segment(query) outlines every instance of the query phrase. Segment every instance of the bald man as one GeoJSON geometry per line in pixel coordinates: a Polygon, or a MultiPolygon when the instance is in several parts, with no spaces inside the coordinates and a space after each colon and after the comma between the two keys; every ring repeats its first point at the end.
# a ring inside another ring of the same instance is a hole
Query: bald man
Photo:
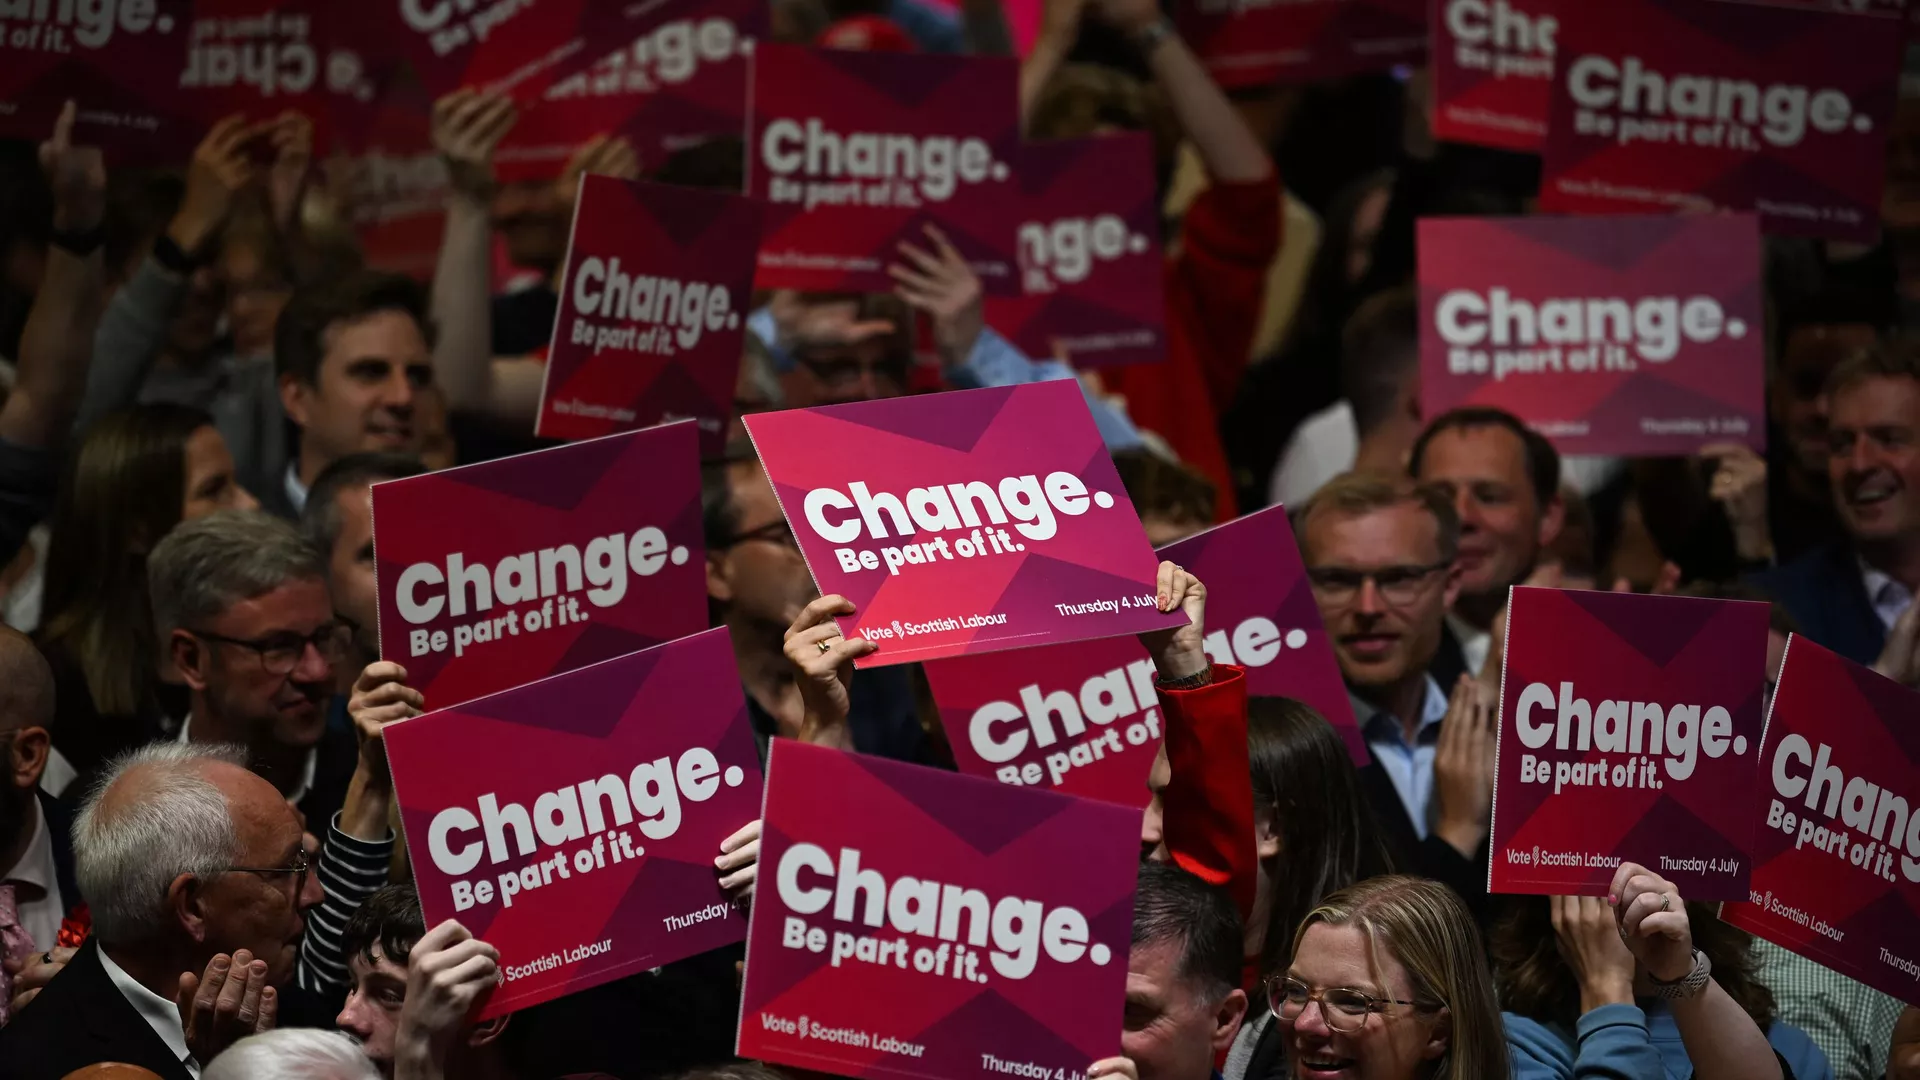
{"type": "Polygon", "coordinates": [[[50,753],[48,727],[54,712],[54,681],[49,665],[26,636],[0,626],[0,741],[6,748],[4,777],[0,779],[0,868],[0,958],[8,962],[0,971],[0,1019],[7,1015],[14,973],[55,947],[61,924],[80,904],[70,840],[70,819],[38,787],[50,753]]]}
{"type": "Polygon", "coordinates": [[[169,1080],[199,1080],[201,1066],[238,1038],[274,1026],[281,989],[293,971],[306,911],[322,900],[320,883],[309,870],[316,845],[276,787],[247,769],[239,747],[170,743],[151,744],[114,761],[80,810],[73,830],[77,877],[89,898],[93,932],[71,961],[0,1034],[0,1076],[22,1080],[59,1080],[78,1068],[108,1062],[133,1064],[169,1080]]]}

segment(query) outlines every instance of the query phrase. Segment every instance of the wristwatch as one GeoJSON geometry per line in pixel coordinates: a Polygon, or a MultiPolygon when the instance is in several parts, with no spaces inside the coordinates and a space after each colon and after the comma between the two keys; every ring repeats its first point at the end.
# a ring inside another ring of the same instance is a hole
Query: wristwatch
{"type": "Polygon", "coordinates": [[[1150,56],[1156,47],[1176,33],[1176,28],[1170,19],[1163,15],[1152,24],[1132,34],[1132,43],[1139,54],[1143,57],[1150,56]]]}
{"type": "Polygon", "coordinates": [[[1710,981],[1711,965],[1707,956],[1697,948],[1692,952],[1692,969],[1678,980],[1668,981],[1650,977],[1656,997],[1668,1000],[1688,1000],[1698,996],[1710,981]]]}
{"type": "Polygon", "coordinates": [[[1195,673],[1172,681],[1156,676],[1155,682],[1156,688],[1160,690],[1181,691],[1197,689],[1211,684],[1213,677],[1212,666],[1210,662],[1206,667],[1195,673]]]}
{"type": "Polygon", "coordinates": [[[87,258],[102,246],[105,236],[104,228],[97,224],[87,229],[71,230],[55,229],[47,236],[51,245],[80,258],[87,258]]]}

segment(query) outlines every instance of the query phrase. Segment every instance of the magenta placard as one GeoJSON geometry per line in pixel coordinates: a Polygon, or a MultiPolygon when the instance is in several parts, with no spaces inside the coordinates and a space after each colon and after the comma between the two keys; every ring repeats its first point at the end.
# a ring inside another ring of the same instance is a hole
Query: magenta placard
{"type": "Polygon", "coordinates": [[[770,7],[759,0],[670,0],[643,21],[653,24],[619,51],[603,57],[590,68],[550,85],[537,103],[526,108],[495,154],[496,172],[503,181],[558,177],[571,156],[590,139],[603,134],[623,135],[635,146],[643,173],[652,173],[673,153],[714,138],[744,138],[752,51],[767,34],[770,7]]]}
{"type": "MultiPolygon", "coordinates": [[[[1147,803],[1146,778],[1163,733],[1152,664],[1144,647],[1130,638],[931,661],[924,666],[958,767],[963,773],[1141,807],[1147,803]]],[[[1245,666],[1250,695],[1291,697],[1306,702],[1329,720],[1360,766],[1370,759],[1337,664],[1324,630],[1284,507],[1270,507],[1159,550],[1160,559],[1176,562],[1209,585],[1206,648],[1213,662],[1245,666]]]]}
{"type": "Polygon", "coordinates": [[[631,40],[639,28],[628,12],[654,5],[618,0],[517,0],[487,3],[470,0],[376,0],[334,9],[338,17],[358,20],[362,39],[391,59],[404,60],[434,97],[465,87],[506,94],[523,103],[533,103],[554,82],[589,67],[614,43],[631,40]]]}
{"type": "Polygon", "coordinates": [[[1436,138],[1523,152],[1538,152],[1547,130],[1548,103],[1553,83],[1559,0],[1434,0],[1430,19],[1433,134],[1436,138]]]}
{"type": "Polygon", "coordinates": [[[451,917],[499,951],[502,980],[480,1015],[501,1015],[742,940],[746,921],[720,887],[714,863],[722,841],[754,819],[762,789],[757,747],[725,629],[716,629],[389,726],[384,736],[423,914],[431,927],[451,917]]]}
{"type": "Polygon", "coordinates": [[[1387,70],[1402,64],[1416,65],[1424,61],[1428,45],[1426,0],[1181,0],[1176,13],[1181,31],[1219,83],[1227,87],[1256,86],[1278,81],[1312,81],[1387,70]]]}
{"type": "Polygon", "coordinates": [[[1165,355],[1165,270],[1159,238],[1160,210],[1151,140],[1142,133],[1025,143],[1019,149],[1015,176],[1023,208],[1019,230],[1019,266],[1024,296],[990,298],[985,305],[986,322],[1033,358],[1064,358],[1081,368],[1160,361],[1165,355]]]}
{"type": "Polygon", "coordinates": [[[1640,863],[1674,882],[1690,900],[1746,899],[1765,679],[1767,604],[1682,597],[1516,587],[1511,592],[1502,678],[1489,880],[1492,893],[1602,895],[1621,861],[1640,863]]]}
{"type": "Polygon", "coordinates": [[[1868,242],[1875,240],[1887,142],[1899,76],[1900,36],[1884,17],[1713,0],[1612,0],[1561,5],[1557,71],[1543,156],[1541,207],[1552,212],[1613,213],[1731,210],[1756,212],[1766,231],[1868,242]]]}
{"type": "Polygon", "coordinates": [[[102,149],[110,166],[185,161],[203,133],[190,118],[185,101],[172,88],[186,64],[194,0],[147,0],[137,3],[16,2],[0,5],[0,136],[38,141],[48,138],[67,99],[78,105],[74,142],[102,149]]]}
{"type": "Polygon", "coordinates": [[[869,666],[1116,636],[1185,623],[1184,614],[1158,612],[1154,599],[1157,562],[1075,381],[1066,380],[749,415],[743,419],[821,593],[843,595],[857,605],[857,615],[839,620],[843,633],[879,644],[869,666]]]}
{"type": "Polygon", "coordinates": [[[561,293],[544,379],[536,435],[579,440],[683,418],[695,421],[704,453],[716,454],[724,447],[745,330],[740,308],[750,302],[762,207],[741,196],[689,188],[637,183],[601,176],[584,176],[580,184],[561,293]]]}
{"type": "Polygon", "coordinates": [[[431,708],[443,708],[698,632],[707,627],[697,434],[689,421],[374,485],[372,490],[382,658],[403,665],[431,708]]]}
{"type": "Polygon", "coordinates": [[[1718,441],[1764,447],[1765,324],[1760,235],[1751,215],[1687,217],[1421,219],[1418,259],[1422,314],[1422,410],[1428,417],[1465,405],[1497,407],[1517,415],[1553,441],[1563,453],[1635,456],[1687,455],[1718,441]]]}
{"type": "Polygon", "coordinates": [[[989,295],[1020,295],[1015,255],[1018,209],[1010,173],[1019,145],[1016,61],[1008,58],[821,50],[765,45],[755,51],[748,163],[748,193],[768,204],[757,282],[761,288],[887,292],[896,287],[886,268],[898,260],[901,240],[925,245],[924,225],[936,223],[971,264],[989,295]]]}
{"type": "Polygon", "coordinates": [[[758,886],[751,914],[737,1050],[744,1057],[849,1076],[952,1080],[1014,1074],[1081,1077],[1089,1063],[1118,1053],[1139,853],[1140,811],[1107,803],[1011,788],[972,777],[782,740],[774,742],[768,769],[758,886]]]}
{"type": "Polygon", "coordinates": [[[334,7],[323,0],[195,0],[187,61],[177,76],[177,90],[185,107],[199,122],[203,131],[225,115],[238,114],[260,121],[288,109],[304,114],[315,126],[315,154],[325,156],[339,135],[353,142],[364,136],[376,112],[379,87],[390,73],[378,71],[371,55],[351,36],[356,26],[351,20],[333,17],[334,7]]]}
{"type": "Polygon", "coordinates": [[[405,80],[392,80],[382,89],[366,119],[365,130],[352,133],[348,154],[332,154],[319,161],[328,189],[339,199],[343,216],[352,223],[358,243],[370,266],[429,280],[435,272],[441,243],[450,179],[446,165],[432,145],[429,124],[431,103],[418,85],[405,80]]]}
{"type": "Polygon", "coordinates": [[[1885,993],[1920,1005],[1920,812],[1920,728],[1920,695],[1799,635],[1790,638],[1760,754],[1761,782],[1748,816],[1754,835],[1751,902],[1726,904],[1723,919],[1885,993]]]}

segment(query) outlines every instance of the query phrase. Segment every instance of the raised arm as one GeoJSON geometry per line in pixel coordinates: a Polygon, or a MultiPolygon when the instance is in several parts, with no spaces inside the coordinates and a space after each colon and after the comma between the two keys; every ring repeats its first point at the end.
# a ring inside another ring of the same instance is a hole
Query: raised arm
{"type": "Polygon", "coordinates": [[[1153,0],[1096,0],[1101,18],[1129,36],[1138,48],[1168,100],[1180,126],[1215,182],[1244,183],[1262,180],[1273,172],[1272,160],[1225,95],[1153,0]]]}
{"type": "Polygon", "coordinates": [[[40,159],[54,194],[54,238],[47,257],[44,276],[22,334],[15,385],[0,413],[0,440],[26,450],[50,450],[70,428],[86,386],[94,332],[103,308],[105,273],[99,233],[104,213],[106,176],[100,150],[72,145],[76,107],[69,101],[59,118],[51,138],[40,147],[40,159]]]}
{"type": "Polygon", "coordinates": [[[1064,63],[1078,36],[1082,16],[1087,0],[1045,0],[1041,27],[1031,50],[1022,62],[1020,70],[1019,95],[1023,131],[1030,127],[1034,109],[1043,90],[1064,63]]]}
{"type": "Polygon", "coordinates": [[[518,116],[509,98],[460,89],[434,102],[431,130],[433,144],[449,171],[450,183],[442,241],[432,285],[431,304],[437,331],[433,360],[435,377],[447,395],[449,407],[456,410],[487,410],[491,391],[491,227],[489,212],[494,180],[492,155],[518,116]]]}

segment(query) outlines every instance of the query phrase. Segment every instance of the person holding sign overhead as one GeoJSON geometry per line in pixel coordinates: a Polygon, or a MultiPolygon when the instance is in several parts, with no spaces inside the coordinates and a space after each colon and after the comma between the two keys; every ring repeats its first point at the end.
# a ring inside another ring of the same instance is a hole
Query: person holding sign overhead
{"type": "Polygon", "coordinates": [[[1635,863],[1623,863],[1614,876],[1606,897],[1529,897],[1493,932],[1492,945],[1516,1080],[1543,1080],[1601,1075],[1648,1077],[1691,1074],[1701,1078],[1817,1080],[1834,1076],[1825,1056],[1800,1029],[1773,1020],[1773,995],[1754,976],[1749,936],[1719,921],[1707,904],[1687,905],[1672,883],[1635,863]]]}

